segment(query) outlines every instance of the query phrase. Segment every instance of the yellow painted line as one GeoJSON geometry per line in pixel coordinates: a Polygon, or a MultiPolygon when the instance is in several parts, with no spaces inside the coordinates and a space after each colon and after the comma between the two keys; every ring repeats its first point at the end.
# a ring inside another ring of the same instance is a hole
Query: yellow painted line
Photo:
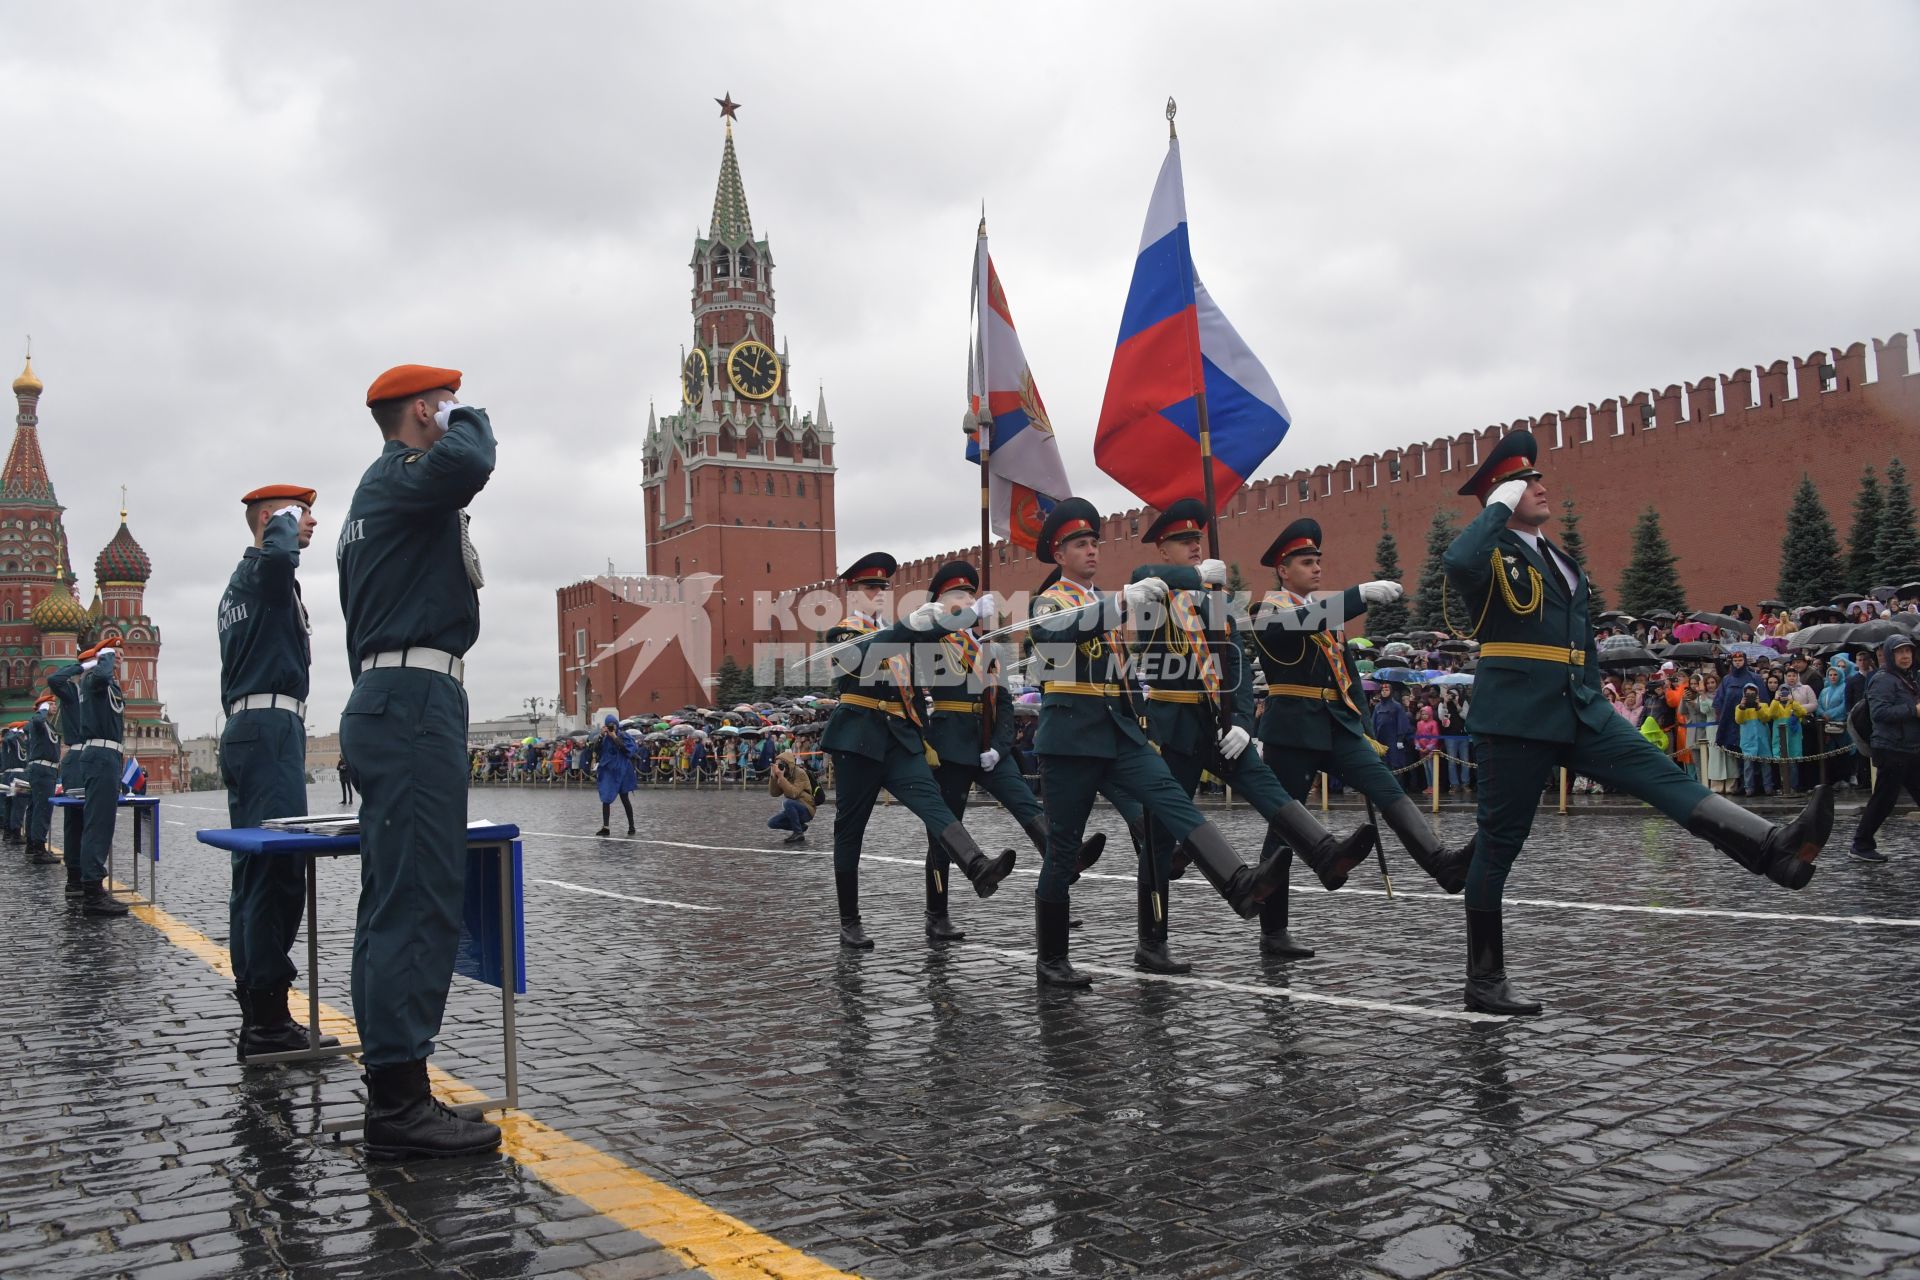
{"type": "MultiPolygon", "coordinates": [[[[558,1192],[573,1197],[624,1228],[652,1238],[691,1266],[721,1280],[826,1280],[854,1275],[837,1269],[643,1173],[616,1158],[544,1124],[518,1109],[497,1116],[503,1135],[501,1150],[558,1192]]],[[[200,958],[224,978],[232,979],[230,952],[193,927],[152,905],[131,905],[131,912],[177,946],[200,958]]],[[[455,1104],[483,1099],[486,1093],[429,1064],[430,1077],[443,1099],[455,1104]]],[[[323,1003],[319,1009],[322,1030],[345,1039],[359,1037],[352,1018],[323,1003]]],[[[115,891],[126,887],[113,881],[115,891]]]]}

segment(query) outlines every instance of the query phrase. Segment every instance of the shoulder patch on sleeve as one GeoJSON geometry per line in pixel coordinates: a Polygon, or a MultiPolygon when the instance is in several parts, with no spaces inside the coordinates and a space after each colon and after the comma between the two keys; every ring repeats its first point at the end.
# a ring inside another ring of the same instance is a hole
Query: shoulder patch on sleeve
{"type": "Polygon", "coordinates": [[[404,462],[409,464],[417,462],[423,455],[420,451],[414,451],[407,454],[404,458],[404,462]]]}

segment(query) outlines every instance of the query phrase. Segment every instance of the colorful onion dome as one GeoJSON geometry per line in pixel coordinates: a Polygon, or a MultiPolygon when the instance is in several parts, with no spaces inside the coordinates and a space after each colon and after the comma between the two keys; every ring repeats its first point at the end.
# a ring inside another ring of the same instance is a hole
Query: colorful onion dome
{"type": "Polygon", "coordinates": [[[134,538],[123,518],[117,532],[96,559],[95,578],[97,583],[145,583],[151,576],[151,562],[149,556],[134,538]]]}
{"type": "Polygon", "coordinates": [[[78,634],[90,626],[90,619],[85,609],[75,600],[63,580],[57,579],[53,588],[31,611],[31,620],[36,629],[44,633],[53,632],[78,634]]]}

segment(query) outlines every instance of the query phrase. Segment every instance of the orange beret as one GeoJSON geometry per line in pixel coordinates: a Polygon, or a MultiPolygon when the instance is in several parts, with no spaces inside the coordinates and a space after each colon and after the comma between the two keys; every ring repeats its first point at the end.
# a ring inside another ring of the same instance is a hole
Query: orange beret
{"type": "Polygon", "coordinates": [[[37,696],[36,701],[36,706],[58,702],[56,696],[50,692],[46,692],[37,696]]]}
{"type": "Polygon", "coordinates": [[[293,485],[282,484],[262,486],[244,495],[241,500],[244,505],[279,499],[299,502],[309,507],[315,504],[317,494],[314,489],[293,485]]]}
{"type": "Polygon", "coordinates": [[[95,646],[96,650],[109,647],[119,648],[124,642],[124,635],[116,629],[108,629],[102,633],[101,637],[95,646]]]}
{"type": "Polygon", "coordinates": [[[97,644],[77,653],[75,658],[76,662],[84,663],[93,659],[96,655],[101,645],[97,644]]]}
{"type": "Polygon", "coordinates": [[[461,371],[416,364],[408,364],[391,368],[377,377],[368,389],[366,404],[370,406],[381,401],[419,395],[440,388],[457,391],[461,384],[461,371]]]}

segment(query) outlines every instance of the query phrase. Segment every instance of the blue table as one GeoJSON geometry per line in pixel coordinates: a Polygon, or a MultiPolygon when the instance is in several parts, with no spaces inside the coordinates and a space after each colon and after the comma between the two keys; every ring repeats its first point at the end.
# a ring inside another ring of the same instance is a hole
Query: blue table
{"type": "MultiPolygon", "coordinates": [[[[133,811],[132,895],[138,902],[140,895],[141,817],[145,815],[150,826],[152,871],[148,903],[157,905],[160,852],[160,798],[152,796],[120,795],[116,807],[133,811]]],[[[61,794],[51,797],[51,804],[57,808],[78,808],[84,806],[84,796],[61,794]]],[[[108,875],[111,880],[114,849],[109,845],[108,875]]]]}
{"type": "MultiPolygon", "coordinates": [[[[517,1039],[514,994],[525,991],[524,920],[522,889],[522,846],[517,825],[469,826],[466,910],[455,971],[502,988],[502,1029],[506,1079],[505,1096],[464,1106],[475,1112],[518,1107],[517,1039]]],[[[308,1030],[316,1045],[320,1036],[318,1016],[317,861],[320,857],[357,856],[361,851],[360,835],[326,836],[261,828],[200,830],[196,836],[202,844],[253,857],[293,856],[304,859],[306,887],[308,1030]]],[[[247,1056],[243,1061],[250,1065],[311,1060],[359,1052],[359,1043],[247,1056]]],[[[359,1121],[332,1121],[322,1126],[323,1131],[336,1132],[359,1127],[359,1121]]]]}

